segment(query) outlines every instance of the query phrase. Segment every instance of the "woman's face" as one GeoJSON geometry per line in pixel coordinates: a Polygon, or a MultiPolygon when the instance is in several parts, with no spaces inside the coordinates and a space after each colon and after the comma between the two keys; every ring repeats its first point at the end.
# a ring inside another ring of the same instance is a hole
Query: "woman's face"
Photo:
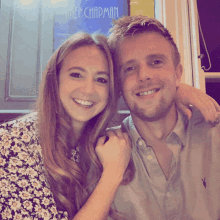
{"type": "Polygon", "coordinates": [[[94,117],[102,111],[105,107],[107,105],[109,93],[109,75],[108,64],[106,59],[102,51],[95,46],[84,46],[76,49],[69,53],[63,61],[59,76],[59,93],[61,101],[65,109],[69,115],[72,119],[72,123],[73,127],[81,127],[88,121],[94,117]]]}

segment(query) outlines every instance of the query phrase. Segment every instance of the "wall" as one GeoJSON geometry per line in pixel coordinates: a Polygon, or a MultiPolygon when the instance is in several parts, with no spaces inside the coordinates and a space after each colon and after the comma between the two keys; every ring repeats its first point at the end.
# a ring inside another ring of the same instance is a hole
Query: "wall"
{"type": "Polygon", "coordinates": [[[146,15],[150,17],[154,17],[154,0],[130,0],[130,14],[133,15],[146,15]]]}

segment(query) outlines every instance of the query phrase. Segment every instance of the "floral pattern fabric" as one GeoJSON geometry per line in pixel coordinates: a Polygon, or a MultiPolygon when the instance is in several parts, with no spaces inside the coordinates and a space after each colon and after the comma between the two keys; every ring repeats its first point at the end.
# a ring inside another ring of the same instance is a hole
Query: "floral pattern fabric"
{"type": "Polygon", "coordinates": [[[0,219],[27,220],[68,220],[67,212],[61,211],[58,210],[52,194],[46,181],[41,151],[41,146],[39,145],[39,141],[35,125],[36,117],[36,113],[32,113],[19,119],[9,122],[0,125],[0,219]]]}

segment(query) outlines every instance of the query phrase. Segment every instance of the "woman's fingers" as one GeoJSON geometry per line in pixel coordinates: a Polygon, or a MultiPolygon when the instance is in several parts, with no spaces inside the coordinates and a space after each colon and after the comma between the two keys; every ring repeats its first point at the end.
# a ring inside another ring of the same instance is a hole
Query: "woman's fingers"
{"type": "Polygon", "coordinates": [[[131,143],[130,137],[129,137],[128,133],[124,132],[123,133],[124,138],[130,147],[132,148],[131,143]]]}
{"type": "Polygon", "coordinates": [[[205,99],[201,100],[201,102],[203,106],[201,106],[200,110],[204,117],[207,122],[211,122],[211,123],[215,122],[218,117],[218,114],[216,110],[215,103],[211,98],[212,97],[205,99]]]}
{"type": "Polygon", "coordinates": [[[110,134],[112,135],[110,136],[115,136],[121,139],[125,138],[124,137],[124,134],[121,129],[114,129],[112,130],[108,130],[106,133],[106,135],[110,137],[109,133],[110,134]]]}
{"type": "Polygon", "coordinates": [[[220,107],[218,103],[211,97],[210,98],[211,100],[214,105],[217,112],[220,112],[220,107]]]}
{"type": "Polygon", "coordinates": [[[97,146],[103,146],[106,139],[106,136],[103,136],[99,138],[97,142],[97,146]]]}
{"type": "Polygon", "coordinates": [[[199,109],[207,122],[212,122],[218,123],[216,122],[220,120],[219,111],[220,113],[220,107],[216,101],[211,97],[202,91],[193,87],[181,83],[179,88],[178,89],[176,102],[178,107],[189,117],[191,115],[190,110],[187,106],[192,105],[199,109]]]}
{"type": "Polygon", "coordinates": [[[188,119],[190,119],[192,115],[192,113],[188,106],[185,105],[179,102],[178,101],[177,105],[180,110],[186,115],[187,115],[188,119]]]}

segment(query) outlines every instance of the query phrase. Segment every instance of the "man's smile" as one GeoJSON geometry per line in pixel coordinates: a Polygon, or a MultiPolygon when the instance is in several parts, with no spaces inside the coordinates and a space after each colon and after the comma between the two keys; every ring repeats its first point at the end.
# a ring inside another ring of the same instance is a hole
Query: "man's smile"
{"type": "Polygon", "coordinates": [[[161,89],[153,89],[152,90],[141,92],[135,94],[138,96],[146,96],[157,92],[161,89]]]}

